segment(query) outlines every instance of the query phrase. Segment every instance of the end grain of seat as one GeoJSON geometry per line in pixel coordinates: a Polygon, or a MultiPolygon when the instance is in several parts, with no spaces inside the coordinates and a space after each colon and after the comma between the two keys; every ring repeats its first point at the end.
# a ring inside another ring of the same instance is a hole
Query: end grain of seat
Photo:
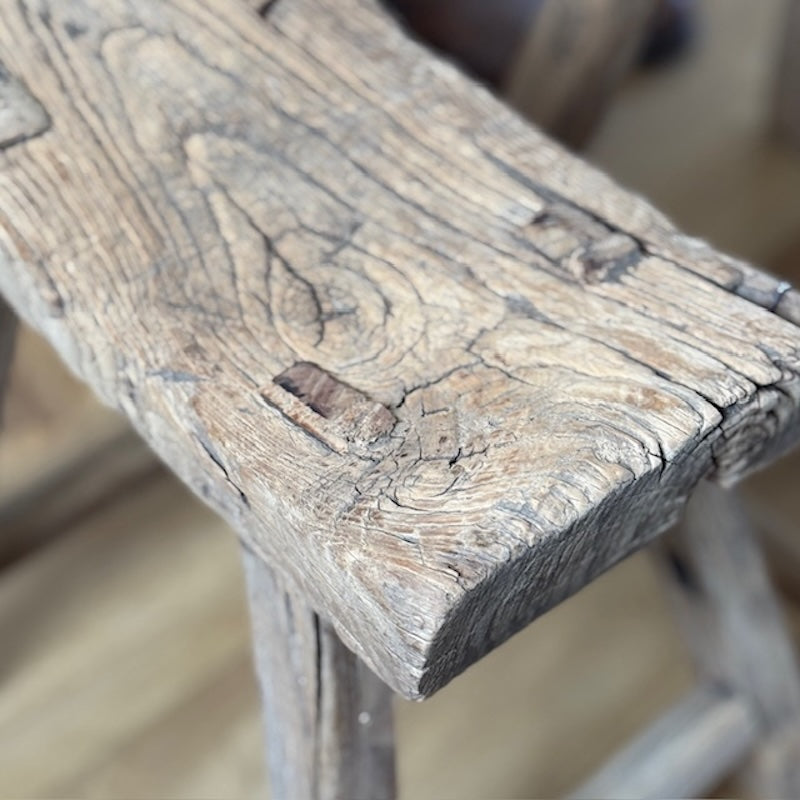
{"type": "Polygon", "coordinates": [[[337,634],[389,684],[408,697],[428,696],[476,659],[669,525],[702,475],[730,484],[792,442],[798,434],[798,297],[790,288],[680,236],[657,212],[527,126],[482,89],[405,38],[374,1],[280,0],[259,16],[243,3],[206,0],[84,0],[74,3],[25,0],[3,6],[0,61],[46,112],[46,129],[6,143],[0,153],[0,289],[20,315],[45,333],[76,372],[109,403],[123,410],[165,461],[334,626],[337,634]]]}

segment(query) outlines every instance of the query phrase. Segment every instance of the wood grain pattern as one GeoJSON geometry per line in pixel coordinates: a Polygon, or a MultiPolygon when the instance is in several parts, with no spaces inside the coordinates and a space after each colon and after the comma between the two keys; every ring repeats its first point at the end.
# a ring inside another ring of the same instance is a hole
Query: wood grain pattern
{"type": "Polygon", "coordinates": [[[659,550],[684,633],[701,675],[747,700],[759,731],[755,748],[740,770],[750,787],[758,797],[794,797],[800,795],[800,676],[795,654],[755,538],[745,515],[732,494],[704,481],[688,505],[685,519],[675,533],[665,538],[659,550]]]}
{"type": "Polygon", "coordinates": [[[517,630],[648,540],[676,518],[690,489],[705,472],[731,483],[796,439],[800,360],[792,317],[796,292],[677,233],[661,215],[531,129],[482,89],[405,38],[373,2],[297,0],[272,4],[262,20],[243,4],[199,0],[59,3],[27,0],[3,6],[0,58],[27,81],[54,121],[51,131],[3,151],[0,196],[0,288],[104,400],[123,410],[167,463],[229,522],[386,682],[408,697],[427,696],[517,630]],[[274,380],[299,363],[310,363],[397,419],[386,436],[331,448],[329,422],[274,380]],[[775,290],[760,304],[747,291],[761,282],[775,290]],[[304,406],[304,425],[285,414],[304,406]]]}
{"type": "Polygon", "coordinates": [[[585,143],[595,128],[613,93],[627,74],[642,49],[647,35],[651,30],[658,3],[653,0],[545,0],[540,4],[510,75],[504,93],[513,105],[546,131],[570,146],[578,147],[585,143]]]}
{"type": "Polygon", "coordinates": [[[303,599],[282,590],[273,572],[260,558],[245,548],[243,554],[249,594],[256,664],[264,708],[270,780],[273,800],[305,799],[310,800],[389,800],[395,796],[394,744],[390,690],[342,645],[333,629],[307,606],[303,599]]]}

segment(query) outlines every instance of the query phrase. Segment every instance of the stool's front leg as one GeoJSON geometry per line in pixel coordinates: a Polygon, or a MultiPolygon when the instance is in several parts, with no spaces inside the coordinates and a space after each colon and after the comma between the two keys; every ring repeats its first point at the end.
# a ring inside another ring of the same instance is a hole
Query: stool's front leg
{"type": "Polygon", "coordinates": [[[393,797],[395,788],[391,693],[341,642],[331,626],[310,609],[301,597],[282,589],[271,570],[260,557],[244,547],[243,553],[253,631],[256,666],[264,708],[271,787],[274,800],[335,800],[381,800],[393,797]]]}

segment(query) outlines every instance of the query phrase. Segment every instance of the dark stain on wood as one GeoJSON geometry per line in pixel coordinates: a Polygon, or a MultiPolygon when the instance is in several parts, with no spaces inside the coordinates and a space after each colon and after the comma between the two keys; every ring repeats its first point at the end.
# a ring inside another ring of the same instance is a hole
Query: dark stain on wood
{"type": "Polygon", "coordinates": [[[298,362],[273,378],[273,385],[284,391],[278,394],[272,386],[262,390],[262,397],[271,405],[276,407],[293,422],[337,452],[352,450],[351,445],[361,447],[371,444],[392,430],[397,420],[389,409],[310,362],[298,362]]]}

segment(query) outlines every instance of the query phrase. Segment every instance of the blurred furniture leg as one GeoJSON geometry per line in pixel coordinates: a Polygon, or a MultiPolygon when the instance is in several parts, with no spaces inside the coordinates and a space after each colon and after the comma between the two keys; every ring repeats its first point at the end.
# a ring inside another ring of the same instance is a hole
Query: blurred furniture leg
{"type": "Polygon", "coordinates": [[[276,800],[346,798],[354,800],[390,800],[395,792],[392,692],[341,642],[332,627],[315,613],[300,596],[282,589],[266,562],[243,545],[243,555],[252,623],[256,670],[262,694],[272,795],[276,800]]]}
{"type": "Polygon", "coordinates": [[[2,427],[4,403],[11,363],[13,359],[14,346],[18,322],[15,314],[0,295],[0,425],[2,427]]]}
{"type": "Polygon", "coordinates": [[[735,495],[709,483],[701,483],[687,508],[683,524],[665,539],[660,553],[666,569],[678,617],[700,674],[747,700],[758,729],[757,744],[740,772],[752,792],[762,797],[800,797],[800,678],[795,656],[755,535],[735,495]]]}
{"type": "Polygon", "coordinates": [[[782,44],[779,58],[777,80],[773,110],[773,125],[776,136],[795,145],[800,147],[800,0],[787,0],[787,11],[782,33],[782,44]]]}
{"type": "Polygon", "coordinates": [[[507,82],[504,94],[510,103],[549,133],[570,146],[579,147],[589,138],[606,107],[610,97],[640,53],[651,30],[658,4],[657,0],[544,0],[536,13],[507,82]]]}
{"type": "Polygon", "coordinates": [[[755,537],[733,493],[703,481],[688,504],[683,524],[652,546],[667,581],[677,617],[697,667],[701,685],[630,744],[576,792],[575,797],[651,798],[704,796],[729,772],[735,769],[749,792],[760,798],[800,797],[800,679],[793,649],[755,537]]]}

